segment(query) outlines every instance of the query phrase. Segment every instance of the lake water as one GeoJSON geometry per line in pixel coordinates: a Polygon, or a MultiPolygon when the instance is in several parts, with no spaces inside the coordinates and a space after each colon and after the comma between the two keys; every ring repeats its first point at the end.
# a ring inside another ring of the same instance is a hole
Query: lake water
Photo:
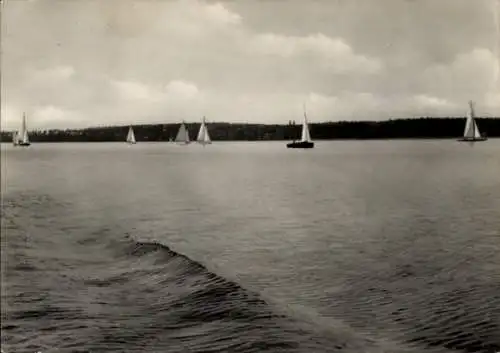
{"type": "Polygon", "coordinates": [[[288,150],[283,142],[220,142],[204,147],[198,145],[180,146],[170,143],[141,143],[33,144],[28,149],[2,144],[2,350],[8,352],[344,352],[500,352],[500,139],[472,145],[451,140],[407,141],[319,141],[313,150],[288,150]]]}

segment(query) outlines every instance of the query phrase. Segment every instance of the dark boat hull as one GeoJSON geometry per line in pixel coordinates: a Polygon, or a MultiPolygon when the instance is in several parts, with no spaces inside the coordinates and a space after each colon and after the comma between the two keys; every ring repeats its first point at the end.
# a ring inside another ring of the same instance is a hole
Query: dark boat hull
{"type": "Polygon", "coordinates": [[[29,143],[20,142],[22,143],[19,143],[16,145],[21,146],[30,146],[31,143],[27,142],[29,143]]]}
{"type": "Polygon", "coordinates": [[[489,139],[485,137],[481,137],[483,138],[476,138],[472,139],[464,138],[459,139],[456,141],[463,142],[481,142],[486,141],[489,139]]]}
{"type": "Polygon", "coordinates": [[[303,142],[292,142],[287,144],[287,148],[296,148],[305,149],[314,148],[314,143],[312,142],[305,141],[303,142]]]}

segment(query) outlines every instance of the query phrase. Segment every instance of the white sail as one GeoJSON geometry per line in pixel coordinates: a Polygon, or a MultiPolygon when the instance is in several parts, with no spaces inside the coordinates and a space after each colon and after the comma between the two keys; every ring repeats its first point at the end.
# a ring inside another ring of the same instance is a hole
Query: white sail
{"type": "Polygon", "coordinates": [[[22,142],[25,143],[29,143],[29,137],[27,131],[25,130],[23,135],[22,142]]]}
{"type": "Polygon", "coordinates": [[[186,144],[190,142],[189,135],[188,131],[184,123],[185,122],[183,122],[180,127],[176,137],[175,140],[175,142],[183,143],[187,143],[186,144]]]}
{"type": "Polygon", "coordinates": [[[302,129],[301,142],[310,142],[311,140],[310,134],[308,126],[307,118],[305,108],[304,106],[304,119],[302,129]]]}
{"type": "Polygon", "coordinates": [[[16,131],[14,131],[12,137],[12,141],[14,146],[18,145],[18,139],[19,141],[18,132],[16,131]]]}
{"type": "Polygon", "coordinates": [[[203,144],[209,144],[211,143],[211,139],[205,122],[205,117],[203,117],[202,123],[198,132],[197,138],[197,142],[203,144]]]}
{"type": "Polygon", "coordinates": [[[482,136],[480,132],[477,124],[475,118],[473,121],[474,138],[478,139],[483,137],[482,136]]]}
{"type": "Polygon", "coordinates": [[[18,133],[17,135],[18,143],[21,144],[29,144],[29,138],[27,128],[26,119],[26,115],[24,112],[23,117],[21,129],[18,133]]]}
{"type": "Polygon", "coordinates": [[[128,142],[126,143],[134,144],[136,143],[135,136],[134,132],[132,127],[129,127],[129,128],[126,140],[128,142]]]}
{"type": "Polygon", "coordinates": [[[466,124],[464,132],[464,138],[467,139],[479,139],[481,138],[481,134],[477,125],[475,118],[474,105],[472,101],[470,101],[469,104],[469,111],[468,111],[466,124]]]}

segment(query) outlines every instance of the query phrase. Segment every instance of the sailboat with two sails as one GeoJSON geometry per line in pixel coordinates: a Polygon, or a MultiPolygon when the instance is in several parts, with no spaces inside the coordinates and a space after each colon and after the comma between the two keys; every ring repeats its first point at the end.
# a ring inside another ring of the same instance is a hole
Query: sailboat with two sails
{"type": "Polygon", "coordinates": [[[207,144],[211,144],[212,142],[207,128],[206,123],[205,117],[203,117],[202,122],[200,128],[198,132],[197,138],[196,142],[204,146],[207,144]]]}
{"type": "Polygon", "coordinates": [[[26,113],[23,113],[23,116],[21,130],[17,132],[14,132],[13,137],[13,145],[16,146],[26,146],[24,147],[30,146],[31,142],[30,144],[27,128],[26,117],[26,113]]]}
{"type": "Polygon", "coordinates": [[[475,119],[475,115],[474,102],[469,100],[469,110],[467,116],[466,124],[463,137],[457,141],[464,142],[477,142],[486,141],[488,137],[482,136],[475,119]]]}
{"type": "Polygon", "coordinates": [[[186,126],[184,121],[183,121],[179,129],[175,139],[174,141],[177,143],[182,145],[186,145],[190,143],[191,141],[190,142],[189,132],[186,126]]]}
{"type": "Polygon", "coordinates": [[[134,133],[132,126],[130,126],[128,132],[126,139],[126,142],[129,144],[136,144],[135,134],[134,133]]]}
{"type": "Polygon", "coordinates": [[[298,142],[294,140],[293,142],[287,144],[287,148],[300,148],[305,149],[314,148],[314,142],[312,142],[308,126],[307,116],[305,106],[304,104],[304,115],[302,129],[301,138],[298,142]]]}

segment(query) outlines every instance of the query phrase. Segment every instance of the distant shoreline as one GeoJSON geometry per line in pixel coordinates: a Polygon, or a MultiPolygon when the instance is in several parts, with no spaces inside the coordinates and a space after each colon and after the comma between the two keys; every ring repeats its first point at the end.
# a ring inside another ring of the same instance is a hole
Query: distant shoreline
{"type": "MultiPolygon", "coordinates": [[[[446,141],[444,140],[452,141],[456,141],[461,137],[397,137],[393,138],[332,138],[314,139],[312,140],[317,142],[342,141],[413,141],[433,141],[437,140],[446,141]]],[[[35,143],[50,144],[60,144],[64,143],[75,144],[81,143],[98,144],[112,143],[115,144],[123,144],[127,141],[116,140],[108,141],[103,140],[97,141],[76,141],[72,140],[64,141],[38,141],[35,143]]],[[[216,140],[215,143],[244,142],[252,142],[256,143],[269,142],[273,142],[278,143],[291,141],[289,140],[216,140]]],[[[138,141],[141,143],[160,144],[164,143],[177,144],[177,142],[164,140],[154,141],[147,140],[145,141],[138,141]]],[[[492,137],[490,135],[489,140],[495,140],[500,139],[500,136],[492,137]]],[[[13,141],[0,141],[0,144],[11,144],[13,141]]],[[[191,141],[191,143],[196,144],[196,141],[191,141]]]]}
{"type": "MultiPolygon", "coordinates": [[[[399,119],[379,121],[346,121],[313,123],[309,124],[312,140],[369,140],[454,139],[462,137],[465,126],[466,118],[413,118],[411,119],[399,119]]],[[[29,135],[31,142],[125,142],[129,126],[133,127],[137,142],[167,142],[176,136],[180,123],[169,124],[143,124],[95,127],[71,129],[30,130],[29,135]]],[[[282,124],[262,124],[242,123],[208,122],[207,127],[213,141],[287,141],[299,138],[302,126],[298,121],[296,125],[282,124]]],[[[500,137],[500,118],[476,118],[480,131],[489,138],[500,137]]],[[[199,122],[186,124],[191,140],[195,139],[200,126],[199,122]]],[[[12,142],[12,131],[0,131],[0,142],[12,142]]]]}

